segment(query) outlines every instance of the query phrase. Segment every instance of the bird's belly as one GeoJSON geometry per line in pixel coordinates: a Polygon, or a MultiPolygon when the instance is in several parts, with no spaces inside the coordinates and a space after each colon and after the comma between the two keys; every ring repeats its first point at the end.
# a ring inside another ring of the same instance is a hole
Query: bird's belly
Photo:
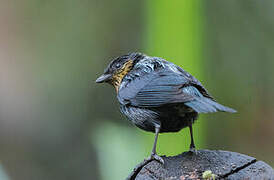
{"type": "Polygon", "coordinates": [[[158,116],[157,112],[154,111],[149,109],[135,107],[131,106],[127,106],[121,105],[120,108],[121,112],[134,124],[138,127],[146,131],[149,131],[154,132],[155,130],[155,125],[159,125],[158,116]]]}
{"type": "Polygon", "coordinates": [[[160,131],[161,133],[168,132],[177,132],[181,130],[183,128],[194,122],[197,118],[198,113],[192,112],[188,112],[182,111],[182,109],[179,110],[173,106],[169,107],[151,108],[141,108],[129,106],[120,106],[120,109],[123,114],[133,123],[138,127],[146,131],[149,131],[154,132],[155,130],[155,125],[159,125],[161,126],[160,131]]]}
{"type": "Polygon", "coordinates": [[[183,104],[170,104],[165,106],[157,108],[158,112],[160,112],[159,115],[159,120],[161,123],[161,132],[177,132],[193,123],[197,119],[198,115],[199,114],[195,112],[191,109],[190,109],[183,104]]]}
{"type": "Polygon", "coordinates": [[[177,132],[193,123],[197,118],[197,113],[187,113],[182,116],[182,114],[171,114],[160,116],[161,127],[161,131],[162,133],[167,132],[177,132]]]}

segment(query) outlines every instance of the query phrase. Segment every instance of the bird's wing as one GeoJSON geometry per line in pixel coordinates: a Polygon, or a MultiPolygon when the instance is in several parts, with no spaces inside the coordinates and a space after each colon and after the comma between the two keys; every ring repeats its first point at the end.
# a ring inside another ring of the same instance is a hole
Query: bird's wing
{"type": "Polygon", "coordinates": [[[118,98],[121,104],[129,104],[133,106],[144,107],[157,107],[161,106],[165,104],[176,103],[182,103],[191,101],[195,100],[195,98],[199,97],[203,97],[202,92],[207,92],[205,91],[200,92],[199,89],[203,89],[203,87],[190,81],[189,79],[182,75],[171,72],[167,72],[155,72],[139,78],[135,80],[128,84],[128,86],[120,90],[118,94],[118,98]],[[194,87],[197,86],[198,88],[194,87]]]}
{"type": "Polygon", "coordinates": [[[209,95],[207,91],[198,80],[186,72],[182,70],[181,73],[176,73],[171,71],[167,71],[163,70],[163,71],[152,72],[146,75],[136,78],[129,83],[123,88],[119,90],[118,95],[118,99],[120,103],[124,105],[129,104],[129,105],[144,108],[158,107],[164,105],[174,103],[183,103],[187,106],[191,108],[195,111],[199,113],[206,113],[219,111],[232,112],[236,112],[235,110],[224,106],[218,103],[209,95]]]}

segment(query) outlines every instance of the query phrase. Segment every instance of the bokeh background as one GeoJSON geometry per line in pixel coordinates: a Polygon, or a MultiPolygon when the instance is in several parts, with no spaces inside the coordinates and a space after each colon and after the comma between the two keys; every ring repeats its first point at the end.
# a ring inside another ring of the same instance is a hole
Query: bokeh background
{"type": "MultiPolygon", "coordinates": [[[[0,180],[92,179],[97,180],[124,179],[135,165],[150,154],[154,135],[137,129],[120,114],[114,90],[108,85],[100,85],[93,83],[112,58],[133,51],[140,51],[152,56],[163,57],[179,65],[199,79],[219,102],[237,109],[237,114],[218,113],[202,115],[194,126],[195,138],[198,149],[220,149],[234,151],[253,156],[274,166],[274,70],[274,1],[238,0],[223,1],[179,0],[169,1],[161,0],[139,1],[116,0],[112,1],[90,0],[46,0],[0,0],[0,171],[0,180]]],[[[159,135],[158,152],[163,155],[175,155],[188,150],[189,142],[188,130],[184,130],[179,133],[159,135]]]]}

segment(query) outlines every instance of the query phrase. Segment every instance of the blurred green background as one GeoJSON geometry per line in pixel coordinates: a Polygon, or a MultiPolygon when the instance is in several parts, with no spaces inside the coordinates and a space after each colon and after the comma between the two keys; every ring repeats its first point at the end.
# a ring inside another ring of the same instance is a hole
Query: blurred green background
{"type": "MultiPolygon", "coordinates": [[[[136,164],[149,155],[152,147],[154,135],[137,129],[120,114],[114,90],[108,85],[100,85],[93,83],[112,58],[133,51],[140,51],[152,56],[163,57],[179,65],[199,79],[218,101],[237,110],[237,114],[220,113],[201,115],[194,127],[196,145],[198,149],[218,149],[234,151],[253,156],[274,166],[274,70],[274,1],[239,0],[221,1],[215,0],[203,1],[195,0],[191,1],[183,0],[166,1],[162,0],[138,1],[117,0],[113,1],[85,0],[74,1],[70,0],[47,1],[37,0],[1,0],[0,13],[0,172],[0,180],[94,179],[98,180],[117,179],[124,179],[136,164]]],[[[175,134],[161,134],[158,145],[158,152],[163,155],[175,155],[189,149],[189,133],[187,129],[175,134]]]]}

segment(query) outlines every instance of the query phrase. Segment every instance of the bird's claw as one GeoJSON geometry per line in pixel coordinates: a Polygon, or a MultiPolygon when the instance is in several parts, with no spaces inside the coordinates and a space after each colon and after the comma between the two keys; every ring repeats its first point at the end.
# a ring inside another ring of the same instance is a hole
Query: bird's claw
{"type": "Polygon", "coordinates": [[[162,164],[163,165],[164,165],[164,161],[162,157],[161,157],[156,154],[151,154],[150,157],[149,157],[146,159],[144,160],[148,161],[155,160],[162,164]]]}
{"type": "Polygon", "coordinates": [[[190,147],[189,152],[190,152],[196,155],[198,154],[197,149],[196,151],[195,147],[190,147]]]}

